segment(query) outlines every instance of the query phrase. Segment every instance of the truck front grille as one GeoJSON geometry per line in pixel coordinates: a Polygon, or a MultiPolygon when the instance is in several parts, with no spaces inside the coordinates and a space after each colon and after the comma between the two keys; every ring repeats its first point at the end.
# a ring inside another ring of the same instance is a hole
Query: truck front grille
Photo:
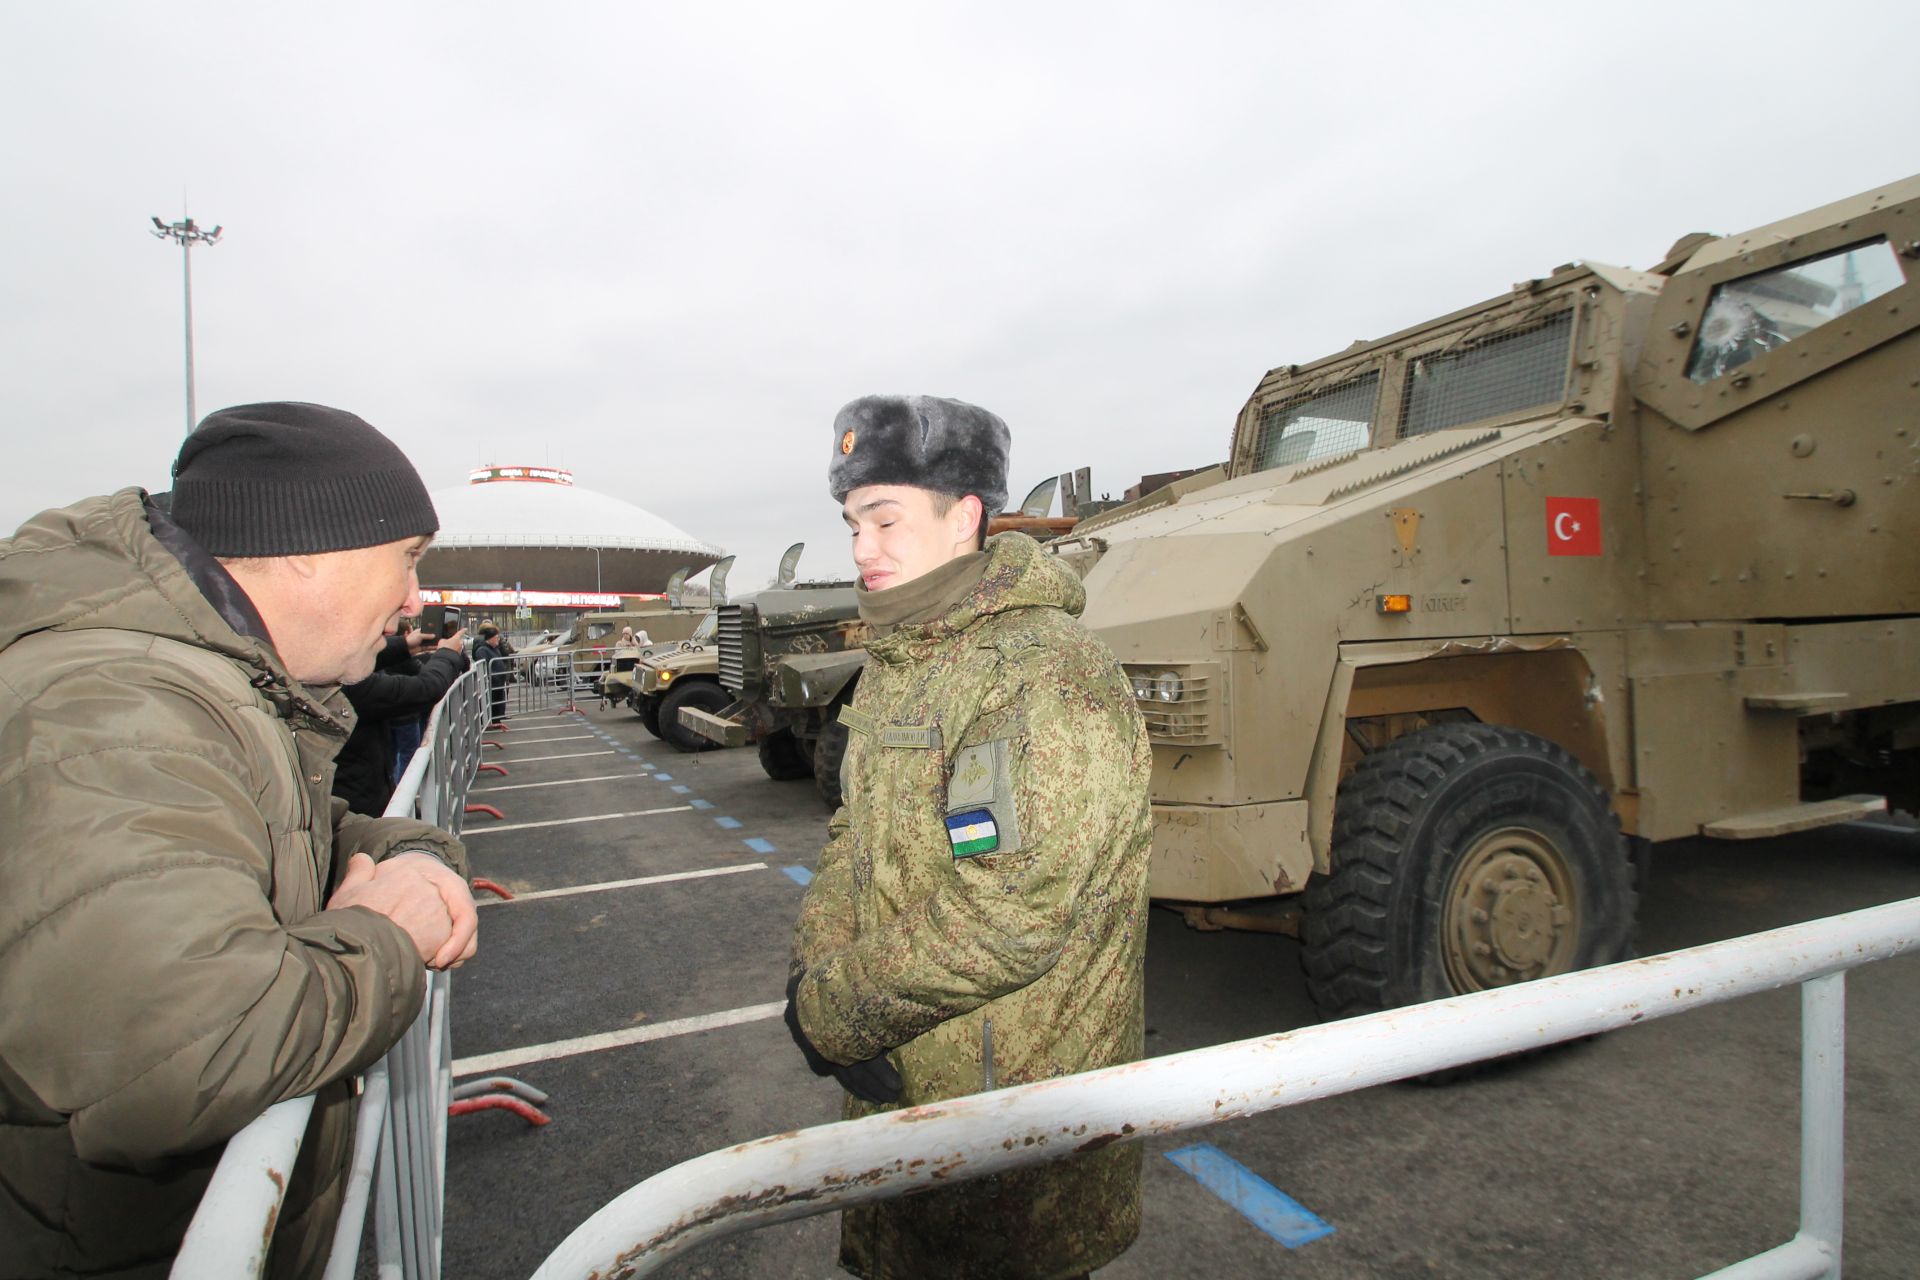
{"type": "Polygon", "coordinates": [[[736,694],[742,689],[744,674],[743,629],[740,605],[720,605],[716,630],[718,674],[722,685],[736,694]]]}

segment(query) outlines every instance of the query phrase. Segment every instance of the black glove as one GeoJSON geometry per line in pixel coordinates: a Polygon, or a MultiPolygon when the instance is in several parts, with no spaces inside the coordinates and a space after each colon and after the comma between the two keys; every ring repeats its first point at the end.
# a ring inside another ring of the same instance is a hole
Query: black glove
{"type": "Polygon", "coordinates": [[[795,997],[804,973],[797,973],[790,977],[786,992],[787,1001],[783,1017],[792,1037],[814,1074],[823,1077],[833,1073],[834,1065],[818,1052],[804,1032],[799,1021],[795,997]]]}
{"type": "Polygon", "coordinates": [[[792,1037],[814,1073],[821,1076],[833,1075],[844,1089],[863,1100],[874,1103],[898,1102],[903,1092],[903,1079],[884,1054],[849,1065],[833,1063],[821,1054],[806,1035],[799,1020],[795,998],[803,973],[790,977],[787,989],[787,1003],[783,1016],[792,1037]]]}

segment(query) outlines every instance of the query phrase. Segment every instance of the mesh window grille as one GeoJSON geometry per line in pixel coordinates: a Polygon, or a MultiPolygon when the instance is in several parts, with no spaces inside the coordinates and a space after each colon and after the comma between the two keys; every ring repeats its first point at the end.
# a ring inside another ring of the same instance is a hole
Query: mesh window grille
{"type": "Polygon", "coordinates": [[[1263,410],[1254,453],[1256,471],[1305,462],[1365,448],[1369,442],[1379,375],[1376,371],[1313,395],[1280,402],[1263,410]]]}
{"type": "Polygon", "coordinates": [[[1399,432],[1405,438],[1558,401],[1563,397],[1573,313],[1568,310],[1531,327],[1499,334],[1461,349],[1410,360],[1399,432]]]}

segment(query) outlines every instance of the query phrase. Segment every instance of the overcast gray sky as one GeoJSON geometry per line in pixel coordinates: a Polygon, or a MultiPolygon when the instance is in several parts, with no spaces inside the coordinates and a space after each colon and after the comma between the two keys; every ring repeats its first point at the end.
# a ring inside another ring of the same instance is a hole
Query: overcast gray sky
{"type": "Polygon", "coordinates": [[[150,214],[225,225],[224,242],[193,254],[199,406],[307,398],[358,411],[404,446],[434,488],[458,484],[479,461],[551,463],[741,555],[735,587],[759,586],[789,540],[808,540],[803,577],[843,571],[846,539],[823,483],[835,409],[858,394],[891,391],[959,396],[993,408],[1014,430],[1012,491],[1081,464],[1115,493],[1144,473],[1219,460],[1243,399],[1267,367],[1309,360],[1471,302],[1576,258],[1647,267],[1687,230],[1739,231],[1918,171],[1920,7],[1898,3],[1280,5],[1005,4],[193,3],[72,2],[0,9],[0,125],[7,197],[0,207],[0,373],[8,465],[0,468],[0,528],[78,497],[135,483],[161,490],[183,428],[179,250],[146,234],[150,214]]]}

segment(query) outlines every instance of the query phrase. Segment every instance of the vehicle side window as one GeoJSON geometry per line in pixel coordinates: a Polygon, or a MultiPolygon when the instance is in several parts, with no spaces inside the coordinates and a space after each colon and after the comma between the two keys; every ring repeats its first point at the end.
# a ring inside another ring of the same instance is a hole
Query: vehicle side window
{"type": "Polygon", "coordinates": [[[1377,397],[1379,375],[1377,370],[1313,395],[1280,401],[1263,409],[1254,449],[1254,470],[1259,471],[1347,453],[1368,447],[1377,397]]]}
{"type": "Polygon", "coordinates": [[[1408,362],[1399,433],[1404,438],[1555,403],[1563,399],[1573,327],[1571,311],[1564,311],[1536,324],[1503,332],[1465,345],[1420,356],[1408,362]]]}
{"type": "Polygon", "coordinates": [[[1696,383],[1706,383],[1905,284],[1896,253],[1883,237],[1718,285],[1711,293],[1687,367],[1687,378],[1696,383]]]}

